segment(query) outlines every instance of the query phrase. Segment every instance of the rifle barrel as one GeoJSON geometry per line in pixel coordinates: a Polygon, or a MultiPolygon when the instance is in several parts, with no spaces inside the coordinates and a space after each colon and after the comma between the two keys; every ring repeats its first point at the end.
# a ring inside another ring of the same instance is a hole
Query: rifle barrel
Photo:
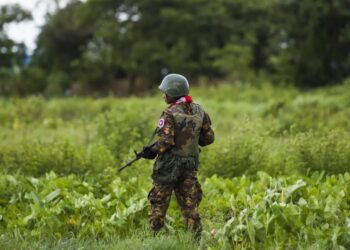
{"type": "Polygon", "coordinates": [[[118,173],[122,171],[124,169],[132,164],[136,161],[140,159],[140,157],[135,157],[134,159],[130,161],[122,167],[118,169],[118,173]]]}

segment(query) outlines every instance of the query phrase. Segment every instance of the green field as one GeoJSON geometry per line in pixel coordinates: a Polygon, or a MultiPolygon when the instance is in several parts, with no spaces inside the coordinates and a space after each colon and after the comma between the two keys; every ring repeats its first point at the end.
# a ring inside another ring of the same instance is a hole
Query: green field
{"type": "MultiPolygon", "coordinates": [[[[234,86],[222,84],[218,87],[199,86],[191,91],[194,101],[201,104],[211,116],[217,139],[213,145],[202,149],[200,175],[204,196],[200,207],[204,229],[200,249],[350,249],[350,81],[342,85],[320,89],[302,91],[292,87],[273,87],[267,83],[257,86],[234,86]]],[[[161,234],[154,236],[147,230],[148,211],[147,194],[151,186],[152,161],[141,160],[120,174],[116,174],[116,169],[133,157],[133,149],[140,149],[148,140],[165,105],[160,96],[122,98],[109,97],[97,99],[89,98],[46,99],[39,97],[0,99],[0,249],[196,249],[196,246],[184,229],[183,222],[175,201],[170,204],[166,227],[161,234]]]]}

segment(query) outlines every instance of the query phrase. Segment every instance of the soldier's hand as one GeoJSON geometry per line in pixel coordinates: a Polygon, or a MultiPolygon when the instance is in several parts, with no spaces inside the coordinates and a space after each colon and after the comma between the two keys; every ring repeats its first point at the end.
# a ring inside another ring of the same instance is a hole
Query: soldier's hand
{"type": "Polygon", "coordinates": [[[154,151],[150,148],[152,147],[145,147],[141,153],[140,154],[141,157],[147,159],[153,159],[157,156],[157,152],[154,151]]]}

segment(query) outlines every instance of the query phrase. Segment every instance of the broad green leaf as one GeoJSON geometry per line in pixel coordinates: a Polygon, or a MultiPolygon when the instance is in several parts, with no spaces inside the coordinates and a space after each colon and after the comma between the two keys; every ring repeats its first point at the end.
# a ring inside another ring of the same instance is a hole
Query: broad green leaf
{"type": "Polygon", "coordinates": [[[254,225],[247,219],[246,218],[247,230],[249,237],[250,241],[254,247],[255,243],[255,232],[254,225]]]}
{"type": "Polygon", "coordinates": [[[46,203],[50,202],[56,198],[61,194],[61,190],[60,189],[56,189],[56,190],[47,195],[44,200],[46,201],[44,202],[48,202],[46,203]]]}
{"type": "Polygon", "coordinates": [[[300,189],[306,186],[306,183],[302,180],[298,180],[296,183],[284,189],[284,193],[287,200],[294,192],[295,192],[300,189]]]}

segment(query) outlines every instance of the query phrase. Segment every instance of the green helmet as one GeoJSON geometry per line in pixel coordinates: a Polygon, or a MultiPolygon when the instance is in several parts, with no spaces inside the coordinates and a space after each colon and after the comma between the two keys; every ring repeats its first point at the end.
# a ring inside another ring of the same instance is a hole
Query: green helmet
{"type": "Polygon", "coordinates": [[[188,81],[184,76],[177,74],[167,74],[163,79],[159,87],[160,90],[166,94],[171,97],[177,97],[184,96],[189,94],[189,85],[188,81]]]}

